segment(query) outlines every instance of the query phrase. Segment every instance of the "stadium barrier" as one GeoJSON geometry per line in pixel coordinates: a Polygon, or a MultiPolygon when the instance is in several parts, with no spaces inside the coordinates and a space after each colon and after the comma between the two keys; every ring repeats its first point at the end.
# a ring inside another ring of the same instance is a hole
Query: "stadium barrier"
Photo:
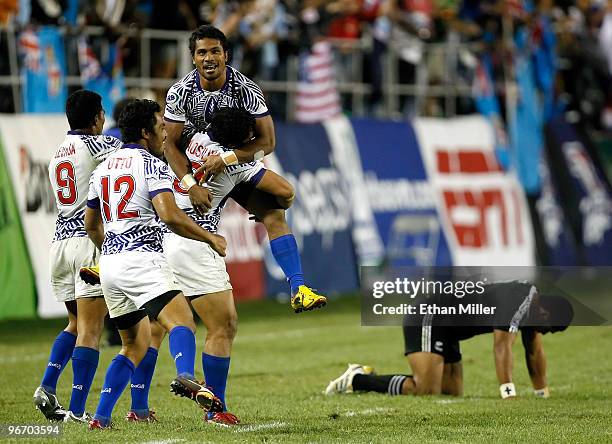
{"type": "MultiPolygon", "coordinates": [[[[296,187],[296,201],[287,216],[300,248],[305,276],[310,284],[330,294],[354,291],[359,285],[358,266],[386,263],[397,265],[534,265],[536,261],[535,237],[528,202],[515,174],[503,171],[495,158],[493,130],[482,116],[472,116],[453,119],[416,119],[413,123],[339,117],[321,124],[302,125],[276,122],[277,150],[265,159],[266,166],[287,178],[296,187]]],[[[0,119],[0,133],[34,273],[38,297],[37,315],[48,317],[63,314],[63,307],[53,301],[49,280],[49,248],[54,230],[55,208],[47,171],[49,156],[64,137],[67,128],[65,117],[60,115],[3,115],[0,119]]],[[[575,244],[579,254],[569,261],[588,265],[609,261],[612,232],[609,184],[599,175],[586,151],[573,142],[566,151],[567,184],[552,179],[534,220],[544,227],[548,246],[563,245],[568,233],[564,226],[574,227],[565,207],[558,204],[566,193],[562,188],[573,187],[579,215],[584,221],[583,243],[592,250],[584,250],[579,242],[575,244]],[[553,212],[561,228],[551,226],[553,212]],[[589,235],[593,226],[599,230],[597,236],[589,235]]],[[[288,285],[272,256],[264,228],[249,220],[244,210],[230,202],[221,220],[220,231],[228,240],[228,267],[237,300],[254,299],[288,293],[288,285]]],[[[556,124],[556,130],[568,138],[564,122],[556,124]]],[[[7,251],[7,244],[3,240],[2,251],[7,251]]]]}

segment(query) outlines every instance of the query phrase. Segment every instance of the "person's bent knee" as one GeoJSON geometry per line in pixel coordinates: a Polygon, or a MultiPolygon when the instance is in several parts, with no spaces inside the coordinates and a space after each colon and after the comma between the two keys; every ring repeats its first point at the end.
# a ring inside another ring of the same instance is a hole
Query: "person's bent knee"
{"type": "Polygon", "coordinates": [[[228,316],[225,320],[225,322],[216,323],[216,325],[211,327],[207,329],[207,340],[226,340],[233,341],[237,333],[237,322],[238,324],[237,314],[232,316],[228,316]]]}

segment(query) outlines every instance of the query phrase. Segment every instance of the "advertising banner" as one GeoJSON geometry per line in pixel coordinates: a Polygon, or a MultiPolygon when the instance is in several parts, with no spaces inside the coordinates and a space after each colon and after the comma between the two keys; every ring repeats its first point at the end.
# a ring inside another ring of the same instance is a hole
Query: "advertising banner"
{"type": "Polygon", "coordinates": [[[387,261],[394,265],[451,265],[451,259],[447,243],[438,217],[434,190],[427,177],[414,131],[407,122],[397,122],[357,119],[352,122],[363,169],[367,198],[371,205],[379,232],[386,248],[387,261]]]}
{"type": "Polygon", "coordinates": [[[0,319],[27,318],[36,317],[36,291],[33,274],[24,237],[21,226],[19,211],[15,202],[10,175],[6,165],[4,152],[0,139],[0,284],[0,319]]]}
{"type": "Polygon", "coordinates": [[[441,222],[449,244],[454,265],[469,266],[492,265],[533,265],[535,261],[533,233],[529,212],[524,193],[514,173],[505,173],[499,165],[494,152],[495,141],[492,128],[482,116],[472,116],[452,119],[417,119],[414,126],[421,152],[435,197],[441,222]]]}
{"type": "Polygon", "coordinates": [[[54,197],[48,176],[48,163],[52,154],[65,137],[68,125],[64,116],[58,115],[35,116],[31,115],[1,115],[0,120],[0,134],[2,138],[7,166],[12,178],[15,196],[34,272],[38,297],[38,314],[43,317],[51,317],[65,314],[65,306],[55,301],[51,291],[49,264],[49,252],[54,232],[56,212],[54,197]]]}
{"type": "Polygon", "coordinates": [[[353,219],[352,230],[352,237],[359,266],[380,265],[385,259],[385,248],[377,226],[372,208],[371,199],[376,200],[379,196],[370,196],[369,189],[366,185],[364,172],[357,143],[351,122],[344,116],[326,120],[323,124],[326,130],[332,148],[333,162],[342,175],[351,190],[349,194],[353,219]]]}
{"type": "MultiPolygon", "coordinates": [[[[352,216],[350,190],[342,175],[331,162],[332,150],[324,128],[321,124],[303,125],[289,125],[278,122],[276,126],[276,147],[275,154],[278,161],[278,165],[271,165],[272,169],[282,175],[292,183],[296,191],[296,198],[292,206],[287,212],[288,221],[300,249],[303,270],[307,284],[329,294],[352,291],[358,288],[356,260],[351,237],[351,224],[352,216]]],[[[274,260],[266,252],[265,261],[268,275],[267,295],[288,293],[289,287],[274,260]]],[[[265,249],[269,249],[267,241],[265,249]]]]}
{"type": "Polygon", "coordinates": [[[550,152],[556,154],[556,158],[551,160],[558,168],[557,175],[559,179],[559,190],[567,210],[572,216],[572,221],[576,229],[578,239],[583,247],[582,256],[586,265],[612,265],[612,197],[609,186],[604,177],[601,170],[597,167],[585,146],[572,126],[560,117],[549,126],[549,141],[554,147],[550,152]]]}

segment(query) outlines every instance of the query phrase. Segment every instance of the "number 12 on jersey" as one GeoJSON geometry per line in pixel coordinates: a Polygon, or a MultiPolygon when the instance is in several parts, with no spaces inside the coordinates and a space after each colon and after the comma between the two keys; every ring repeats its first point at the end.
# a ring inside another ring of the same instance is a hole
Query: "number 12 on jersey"
{"type": "Polygon", "coordinates": [[[123,175],[116,178],[113,185],[113,193],[117,194],[122,193],[114,212],[111,203],[110,194],[111,196],[110,176],[105,176],[101,177],[101,184],[102,194],[101,198],[103,219],[108,223],[112,221],[115,214],[117,220],[122,220],[134,218],[141,216],[139,210],[126,210],[135,190],[135,184],[134,177],[130,175],[123,175]]]}

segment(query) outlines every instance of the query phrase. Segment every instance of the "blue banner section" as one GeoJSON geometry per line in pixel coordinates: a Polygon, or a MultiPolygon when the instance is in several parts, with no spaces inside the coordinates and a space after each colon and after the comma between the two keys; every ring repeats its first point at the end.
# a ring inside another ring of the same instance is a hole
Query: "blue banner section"
{"type": "Polygon", "coordinates": [[[38,32],[26,31],[21,35],[19,43],[20,51],[24,57],[23,70],[24,81],[23,92],[23,101],[25,113],[63,113],[67,96],[67,90],[65,82],[66,71],[65,56],[65,51],[62,37],[57,29],[52,27],[41,27],[38,32]]]}
{"type": "Polygon", "coordinates": [[[565,179],[560,184],[560,193],[564,198],[564,205],[569,214],[582,246],[582,252],[583,260],[586,265],[612,265],[612,195],[609,184],[604,177],[602,171],[596,164],[572,125],[560,118],[553,121],[550,128],[555,145],[553,150],[560,157],[556,162],[561,162],[567,174],[557,171],[557,175],[565,179]]]}
{"type": "MultiPolygon", "coordinates": [[[[328,294],[355,291],[358,287],[358,279],[356,262],[351,235],[351,212],[349,195],[350,191],[338,170],[330,163],[331,147],[324,128],[321,124],[305,125],[289,125],[276,121],[276,155],[282,167],[282,175],[292,183],[296,191],[296,198],[292,207],[287,213],[288,221],[299,246],[306,283],[328,294]]],[[[272,295],[289,292],[288,284],[282,277],[268,253],[266,261],[267,279],[267,294],[272,295]]]]}
{"type": "Polygon", "coordinates": [[[440,223],[435,204],[433,191],[427,177],[414,131],[408,123],[357,119],[353,119],[352,123],[360,155],[370,202],[380,234],[386,248],[387,260],[394,265],[401,266],[451,265],[451,258],[447,242],[440,223]]]}
{"type": "Polygon", "coordinates": [[[545,251],[540,251],[542,265],[567,266],[578,264],[578,259],[574,235],[563,212],[563,208],[560,203],[559,193],[553,180],[547,152],[541,158],[540,175],[542,184],[541,191],[535,204],[536,213],[534,216],[539,219],[539,224],[534,224],[534,228],[539,227],[540,233],[536,234],[542,236],[545,251]]]}

